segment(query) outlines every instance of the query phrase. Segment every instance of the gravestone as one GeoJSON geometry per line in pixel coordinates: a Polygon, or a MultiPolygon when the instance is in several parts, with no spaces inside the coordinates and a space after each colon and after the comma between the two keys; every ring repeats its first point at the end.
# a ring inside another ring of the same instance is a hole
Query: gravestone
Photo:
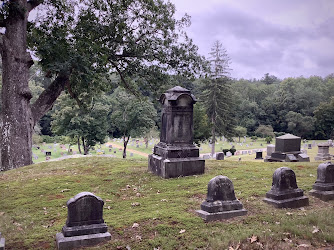
{"type": "Polygon", "coordinates": [[[51,156],[51,152],[47,151],[45,153],[46,156],[51,156]]]}
{"type": "Polygon", "coordinates": [[[301,143],[301,138],[293,135],[291,134],[285,134],[285,135],[278,137],[276,137],[275,150],[275,151],[271,153],[271,156],[267,156],[265,160],[265,161],[274,162],[287,162],[310,161],[308,156],[304,154],[300,155],[302,153],[300,149],[301,143]]]}
{"type": "Polygon", "coordinates": [[[254,159],[263,159],[262,154],[264,152],[260,151],[257,151],[256,154],[256,158],[254,159]]]}
{"type": "Polygon", "coordinates": [[[325,162],[327,163],[322,163],[318,166],[317,171],[317,179],[314,185],[313,184],[313,188],[309,193],[314,196],[324,201],[333,200],[334,198],[334,164],[331,162],[325,162]]]}
{"type": "Polygon", "coordinates": [[[204,161],[206,159],[210,159],[211,158],[209,154],[204,154],[203,157],[204,161]]]}
{"type": "Polygon", "coordinates": [[[295,173],[290,168],[284,167],[280,167],[274,172],[273,177],[272,187],[270,191],[266,193],[266,197],[263,201],[267,203],[272,205],[277,208],[296,208],[305,206],[309,205],[309,199],[304,195],[303,190],[299,189],[297,185],[295,173]]]}
{"type": "Polygon", "coordinates": [[[4,239],[1,235],[1,231],[0,234],[0,250],[5,250],[5,237],[4,239]]]}
{"type": "Polygon", "coordinates": [[[130,156],[131,157],[133,157],[133,153],[131,151],[130,156]]]}
{"type": "Polygon", "coordinates": [[[103,207],[104,203],[102,199],[89,192],[82,192],[67,201],[68,215],[66,223],[61,232],[56,234],[57,249],[69,249],[81,247],[92,246],[111,239],[111,234],[107,231],[108,228],[103,219],[103,207]]]}
{"type": "Polygon", "coordinates": [[[327,141],[330,147],[333,147],[333,140],[330,139],[327,141]]]}
{"type": "Polygon", "coordinates": [[[224,153],[222,152],[217,152],[216,155],[216,160],[224,160],[224,153]]]}
{"type": "Polygon", "coordinates": [[[196,101],[195,97],[186,89],[179,86],[176,86],[160,96],[160,102],[163,106],[162,111],[160,141],[155,147],[154,145],[153,154],[149,155],[148,169],[155,174],[164,178],[173,178],[181,176],[185,176],[203,174],[205,166],[205,160],[199,157],[199,150],[193,143],[193,105],[196,101]]]}
{"type": "Polygon", "coordinates": [[[312,149],[312,144],[308,144],[308,149],[312,149]]]}
{"type": "Polygon", "coordinates": [[[315,157],[315,161],[322,161],[331,160],[331,155],[329,153],[329,144],[327,143],[319,143],[318,146],[318,152],[316,156],[315,157]]]}
{"type": "Polygon", "coordinates": [[[225,176],[219,175],[210,180],[208,184],[207,198],[201,205],[201,210],[196,211],[199,216],[203,218],[205,222],[212,221],[233,218],[233,217],[246,215],[248,211],[244,209],[242,203],[236,199],[234,189],[233,183],[229,178],[225,176]]]}
{"type": "Polygon", "coordinates": [[[233,154],[229,151],[227,152],[226,153],[226,157],[231,157],[232,155],[233,154]]]}

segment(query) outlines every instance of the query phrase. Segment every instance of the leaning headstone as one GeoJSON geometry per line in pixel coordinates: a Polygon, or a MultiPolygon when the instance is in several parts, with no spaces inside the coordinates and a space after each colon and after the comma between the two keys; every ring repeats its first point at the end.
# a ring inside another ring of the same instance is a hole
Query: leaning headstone
{"type": "Polygon", "coordinates": [[[260,151],[257,151],[256,154],[256,158],[254,159],[263,159],[262,154],[264,152],[260,151]]]}
{"type": "Polygon", "coordinates": [[[5,250],[5,237],[4,239],[1,235],[1,231],[0,234],[0,250],[5,250]]]}
{"type": "Polygon", "coordinates": [[[216,155],[216,160],[224,160],[224,153],[222,152],[217,152],[216,155]]]}
{"type": "Polygon", "coordinates": [[[317,171],[317,179],[314,185],[313,184],[313,188],[309,193],[314,196],[324,201],[333,200],[334,198],[334,164],[331,162],[325,162],[327,163],[322,163],[318,166],[317,171]]]}
{"type": "Polygon", "coordinates": [[[266,197],[263,201],[267,203],[272,205],[277,208],[296,208],[305,206],[309,205],[309,200],[304,194],[303,190],[299,189],[297,185],[296,178],[294,171],[289,168],[285,167],[280,167],[274,172],[273,177],[272,187],[270,191],[266,193],[266,197]]]}
{"type": "Polygon", "coordinates": [[[154,150],[153,154],[149,155],[149,160],[148,169],[155,174],[164,178],[173,178],[181,176],[185,176],[203,174],[205,166],[205,160],[199,157],[199,150],[193,143],[193,106],[196,101],[195,97],[187,89],[177,86],[170,89],[160,96],[160,103],[163,104],[161,124],[160,142],[154,146],[154,150]]]}
{"type": "Polygon", "coordinates": [[[89,192],[82,192],[67,201],[68,213],[66,224],[63,228],[61,233],[57,233],[56,236],[57,248],[61,250],[66,249],[70,249],[89,246],[92,246],[111,239],[111,234],[107,231],[108,228],[103,219],[103,207],[104,203],[102,199],[89,192]]]}
{"type": "Polygon", "coordinates": [[[246,215],[248,211],[244,209],[242,203],[236,199],[234,189],[233,183],[229,178],[225,176],[219,175],[210,180],[208,184],[207,198],[201,205],[201,210],[196,211],[199,216],[203,218],[205,222],[212,221],[233,218],[233,217],[246,215]]]}
{"type": "Polygon", "coordinates": [[[327,143],[320,143],[322,144],[318,144],[318,152],[315,158],[315,161],[322,161],[331,160],[331,155],[329,153],[329,144],[327,143]]]}

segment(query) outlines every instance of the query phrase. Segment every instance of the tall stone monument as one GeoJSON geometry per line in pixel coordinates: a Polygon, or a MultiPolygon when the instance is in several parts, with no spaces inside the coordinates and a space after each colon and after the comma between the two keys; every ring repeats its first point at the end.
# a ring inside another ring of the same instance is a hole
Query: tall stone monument
{"type": "Polygon", "coordinates": [[[314,185],[313,184],[313,188],[309,193],[314,196],[324,201],[333,200],[334,198],[334,164],[331,162],[325,162],[327,163],[322,163],[318,166],[317,171],[317,179],[314,185]]]}
{"type": "Polygon", "coordinates": [[[297,208],[309,205],[309,200],[304,194],[303,190],[299,189],[297,185],[296,177],[294,171],[287,167],[283,167],[276,169],[273,175],[272,187],[271,190],[266,193],[266,197],[263,201],[272,205],[277,208],[297,208]]]}
{"type": "Polygon", "coordinates": [[[153,154],[149,155],[148,169],[155,174],[164,178],[173,178],[183,176],[203,174],[205,166],[205,161],[199,157],[199,150],[193,143],[193,105],[196,101],[195,97],[187,89],[177,86],[170,89],[160,96],[159,100],[163,106],[162,111],[162,122],[161,127],[160,142],[154,146],[153,154]]]}
{"type": "Polygon", "coordinates": [[[247,214],[247,210],[244,209],[242,203],[236,198],[232,181],[226,176],[219,175],[210,180],[208,184],[207,198],[201,205],[201,210],[196,211],[199,216],[203,218],[206,222],[210,221],[226,219],[232,218],[238,216],[242,216],[247,214]]]}
{"type": "Polygon", "coordinates": [[[279,137],[276,137],[275,150],[271,155],[270,157],[266,157],[265,161],[274,162],[308,162],[310,161],[309,157],[305,154],[302,153],[300,149],[301,142],[301,138],[293,135],[291,134],[287,134],[279,137]]]}
{"type": "Polygon", "coordinates": [[[82,192],[67,201],[68,213],[66,224],[63,228],[61,233],[56,233],[56,238],[57,248],[61,250],[70,249],[88,246],[92,246],[111,239],[111,234],[107,231],[108,228],[103,219],[103,209],[104,201],[100,198],[89,192],[82,192]]]}

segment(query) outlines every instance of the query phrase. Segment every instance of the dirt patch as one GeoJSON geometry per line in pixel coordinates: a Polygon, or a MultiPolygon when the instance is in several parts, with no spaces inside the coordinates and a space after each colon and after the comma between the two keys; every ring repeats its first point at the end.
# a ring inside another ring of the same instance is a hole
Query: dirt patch
{"type": "Polygon", "coordinates": [[[65,196],[60,194],[56,194],[58,195],[50,195],[48,196],[48,200],[62,199],[66,197],[65,196]]]}

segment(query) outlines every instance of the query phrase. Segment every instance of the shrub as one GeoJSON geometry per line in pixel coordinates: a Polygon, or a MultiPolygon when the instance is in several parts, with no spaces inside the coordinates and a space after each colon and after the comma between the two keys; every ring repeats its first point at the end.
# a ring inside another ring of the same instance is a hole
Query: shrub
{"type": "Polygon", "coordinates": [[[235,148],[232,148],[229,150],[232,154],[233,156],[235,154],[236,150],[235,148]]]}

